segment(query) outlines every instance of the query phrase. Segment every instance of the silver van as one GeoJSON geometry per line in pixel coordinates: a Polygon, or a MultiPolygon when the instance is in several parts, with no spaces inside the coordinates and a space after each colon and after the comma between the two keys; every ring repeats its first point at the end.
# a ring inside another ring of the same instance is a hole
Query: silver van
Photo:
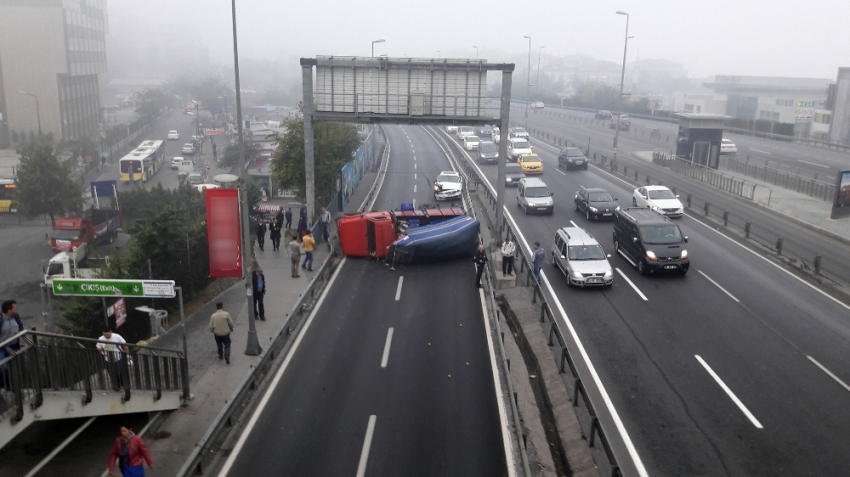
{"type": "Polygon", "coordinates": [[[539,178],[527,178],[521,178],[517,185],[517,205],[524,210],[525,214],[534,213],[538,213],[553,214],[554,206],[553,194],[548,189],[545,183],[539,178]]]}
{"type": "Polygon", "coordinates": [[[566,276],[569,285],[581,287],[594,286],[611,286],[613,282],[613,270],[607,259],[611,256],[605,253],[595,238],[585,230],[577,227],[564,227],[556,230],[552,251],[552,264],[566,276]]]}

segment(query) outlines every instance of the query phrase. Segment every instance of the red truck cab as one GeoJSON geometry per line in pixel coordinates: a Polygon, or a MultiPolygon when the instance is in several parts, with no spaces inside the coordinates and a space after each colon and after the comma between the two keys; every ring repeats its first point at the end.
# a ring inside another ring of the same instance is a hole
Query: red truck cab
{"type": "MultiPolygon", "coordinates": [[[[111,243],[114,239],[120,226],[120,216],[119,211],[94,209],[88,217],[75,218],[63,217],[56,220],[51,241],[54,251],[63,252],[74,251],[107,240],[111,243]]],[[[77,259],[86,258],[84,254],[77,259]]]]}

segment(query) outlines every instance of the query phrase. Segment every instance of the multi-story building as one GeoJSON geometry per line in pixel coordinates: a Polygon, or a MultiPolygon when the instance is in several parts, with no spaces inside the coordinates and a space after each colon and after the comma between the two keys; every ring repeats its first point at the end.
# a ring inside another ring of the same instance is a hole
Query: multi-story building
{"type": "Polygon", "coordinates": [[[850,68],[846,67],[838,68],[837,80],[835,85],[830,90],[827,107],[832,111],[832,116],[831,121],[825,121],[829,124],[828,135],[829,141],[844,144],[850,144],[850,68]]]}
{"type": "Polygon", "coordinates": [[[108,25],[105,0],[0,0],[0,118],[8,131],[26,134],[33,132],[52,133],[55,138],[68,139],[89,135],[95,131],[100,121],[99,75],[107,72],[105,37],[108,25]]]}

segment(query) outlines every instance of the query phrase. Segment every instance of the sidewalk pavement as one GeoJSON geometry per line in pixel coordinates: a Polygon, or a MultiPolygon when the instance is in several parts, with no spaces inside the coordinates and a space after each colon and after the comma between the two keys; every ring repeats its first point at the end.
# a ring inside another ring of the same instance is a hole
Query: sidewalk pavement
{"type": "MultiPolygon", "coordinates": [[[[754,202],[773,213],[803,224],[817,231],[824,231],[831,236],[844,237],[850,237],[850,220],[836,220],[830,219],[831,203],[808,196],[800,193],[758,180],[742,174],[727,170],[722,170],[722,174],[758,185],[755,190],[754,202]]],[[[652,151],[639,151],[631,154],[635,158],[652,163],[652,151]]]]}

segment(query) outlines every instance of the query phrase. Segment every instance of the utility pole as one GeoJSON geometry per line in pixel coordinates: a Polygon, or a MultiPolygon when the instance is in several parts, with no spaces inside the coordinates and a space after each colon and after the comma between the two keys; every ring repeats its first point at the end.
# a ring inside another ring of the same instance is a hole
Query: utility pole
{"type": "Polygon", "coordinates": [[[616,162],[617,158],[619,133],[620,131],[620,120],[622,112],[622,103],[624,84],[624,77],[627,53],[627,47],[629,38],[628,34],[629,14],[621,11],[617,11],[616,14],[626,16],[626,23],[624,47],[624,53],[621,74],[620,89],[618,99],[618,107],[617,120],[615,126],[615,135],[613,147],[614,151],[613,156],[613,161],[616,162]]]}
{"type": "Polygon", "coordinates": [[[544,46],[540,46],[539,49],[538,58],[538,62],[536,80],[535,85],[536,87],[536,91],[539,95],[539,83],[540,65],[541,61],[542,49],[546,47],[544,46]]]}
{"type": "Polygon", "coordinates": [[[529,129],[529,123],[528,125],[529,118],[530,96],[530,81],[531,59],[531,36],[524,36],[524,38],[528,39],[528,56],[527,79],[527,91],[526,95],[525,122],[525,126],[527,132],[529,129]]]}

